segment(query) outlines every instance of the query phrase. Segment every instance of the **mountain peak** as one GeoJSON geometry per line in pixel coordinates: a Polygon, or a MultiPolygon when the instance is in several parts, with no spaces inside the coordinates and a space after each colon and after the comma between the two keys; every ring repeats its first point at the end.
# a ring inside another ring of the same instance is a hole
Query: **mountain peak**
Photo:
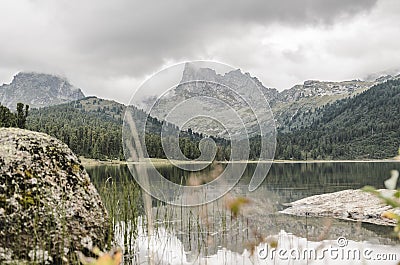
{"type": "Polygon", "coordinates": [[[19,72],[14,77],[11,83],[0,86],[0,103],[11,109],[15,109],[18,102],[30,105],[30,107],[35,108],[60,104],[79,99],[84,97],[84,95],[80,89],[74,86],[65,78],[57,75],[33,72],[19,72]]]}
{"type": "Polygon", "coordinates": [[[185,65],[180,84],[192,80],[202,80],[214,82],[218,82],[224,85],[228,80],[235,81],[239,81],[239,83],[245,82],[246,83],[248,79],[255,80],[256,84],[262,86],[262,84],[256,77],[252,77],[249,72],[243,73],[241,69],[235,69],[222,74],[216,72],[216,70],[210,68],[197,66],[193,63],[187,62],[185,65]]]}
{"type": "Polygon", "coordinates": [[[37,86],[32,87],[37,89],[45,86],[49,86],[53,88],[56,87],[53,85],[65,84],[69,85],[73,88],[74,88],[65,77],[57,76],[59,75],[50,74],[35,72],[18,72],[14,77],[12,83],[17,84],[27,84],[28,82],[36,85],[37,86]]]}
{"type": "Polygon", "coordinates": [[[66,78],[56,74],[43,73],[39,72],[31,71],[21,71],[23,72],[19,72],[13,77],[18,79],[21,78],[36,78],[34,77],[54,78],[66,80],[66,78]]]}
{"type": "Polygon", "coordinates": [[[192,63],[188,62],[185,65],[181,81],[181,83],[182,83],[195,80],[197,80],[216,81],[218,75],[214,69],[207,68],[203,68],[199,67],[192,63]]]}

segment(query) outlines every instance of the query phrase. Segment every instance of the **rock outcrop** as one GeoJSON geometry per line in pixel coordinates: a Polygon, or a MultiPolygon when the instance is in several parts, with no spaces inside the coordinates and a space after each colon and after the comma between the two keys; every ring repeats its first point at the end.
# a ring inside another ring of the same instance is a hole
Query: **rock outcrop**
{"type": "MultiPolygon", "coordinates": [[[[382,225],[395,225],[396,221],[391,219],[383,218],[382,214],[387,211],[392,211],[400,215],[400,209],[394,209],[390,206],[386,205],[376,196],[370,193],[359,190],[342,190],[344,191],[312,196],[287,204],[291,207],[284,209],[281,213],[300,216],[331,217],[346,220],[357,221],[382,225]]],[[[393,193],[393,191],[387,190],[379,190],[385,193],[390,197],[393,193]]]]}
{"type": "Polygon", "coordinates": [[[45,134],[14,128],[0,128],[0,264],[9,261],[35,261],[41,263],[58,263],[65,262],[74,257],[76,250],[85,251],[85,247],[98,246],[103,249],[107,241],[109,225],[107,212],[101,201],[100,197],[79,160],[65,144],[45,134]]]}
{"type": "Polygon", "coordinates": [[[54,75],[30,72],[21,72],[14,76],[13,81],[9,84],[0,85],[0,103],[10,109],[15,110],[18,102],[27,104],[32,108],[36,108],[60,104],[80,99],[85,97],[80,89],[70,84],[69,81],[62,77],[54,75]]]}
{"type": "MultiPolygon", "coordinates": [[[[254,94],[254,91],[260,91],[268,102],[272,110],[276,127],[283,130],[293,127],[293,120],[299,112],[312,111],[317,108],[341,99],[352,97],[367,90],[373,86],[387,80],[396,79],[400,76],[390,76],[369,81],[355,80],[342,81],[338,82],[328,81],[309,80],[282,91],[264,86],[260,80],[247,73],[243,73],[239,68],[222,74],[218,73],[213,69],[200,67],[194,63],[186,63],[182,75],[179,86],[164,95],[165,101],[159,99],[157,107],[152,109],[152,115],[161,119],[179,103],[191,98],[202,97],[211,97],[223,101],[228,101],[230,106],[240,115],[245,125],[247,125],[250,137],[260,133],[256,131],[257,125],[268,121],[263,119],[266,115],[261,116],[257,121],[250,115],[251,111],[246,102],[234,98],[235,93],[229,94],[226,88],[231,89],[245,98],[250,99],[254,96],[259,97],[258,93],[254,94]],[[208,83],[202,82],[192,82],[195,80],[202,80],[209,81],[208,83]]],[[[192,122],[190,121],[185,125],[195,131],[210,135],[228,138],[228,134],[217,122],[213,122],[208,119],[198,119],[192,122]]],[[[208,102],[202,98],[201,106],[216,110],[215,113],[225,113],[227,104],[216,105],[212,100],[208,102]]],[[[234,131],[242,125],[240,119],[233,119],[229,126],[234,131]]],[[[142,105],[149,107],[154,104],[154,95],[143,100],[142,105]]],[[[266,108],[264,100],[258,100],[261,106],[250,104],[253,109],[266,108]]],[[[192,113],[192,105],[182,112],[192,113]]],[[[172,123],[176,123],[176,117],[170,116],[172,123]]],[[[198,108],[195,113],[201,113],[198,108]]]]}
{"type": "Polygon", "coordinates": [[[151,108],[150,115],[161,120],[165,120],[173,124],[180,125],[184,131],[190,129],[197,132],[228,139],[232,137],[236,137],[240,139],[256,136],[261,134],[261,127],[264,135],[275,133],[274,119],[272,113],[267,107],[264,95],[270,100],[278,93],[276,89],[265,88],[260,81],[254,78],[238,69],[222,74],[217,73],[214,69],[200,67],[195,63],[186,63],[179,85],[165,93],[159,100],[154,101],[154,96],[143,100],[141,105],[145,105],[144,109],[151,108]],[[185,120],[189,117],[197,117],[194,119],[185,120]]]}

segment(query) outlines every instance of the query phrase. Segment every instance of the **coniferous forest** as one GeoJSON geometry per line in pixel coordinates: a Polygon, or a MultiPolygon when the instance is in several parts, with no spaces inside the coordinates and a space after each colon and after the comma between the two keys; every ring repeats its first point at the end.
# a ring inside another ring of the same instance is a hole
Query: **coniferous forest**
{"type": "MultiPolygon", "coordinates": [[[[109,101],[93,97],[89,97],[75,102],[44,108],[32,110],[28,118],[27,128],[34,131],[44,132],[59,139],[68,145],[77,154],[88,158],[103,159],[124,159],[122,144],[122,130],[123,116],[125,109],[124,105],[109,101]]],[[[155,118],[147,117],[147,127],[145,139],[149,157],[156,158],[166,158],[162,148],[160,135],[163,123],[155,118]]],[[[179,145],[184,155],[190,159],[196,158],[200,155],[200,151],[198,147],[199,143],[203,136],[190,130],[186,131],[180,131],[179,145]]],[[[224,139],[216,139],[218,145],[217,160],[224,160],[229,144],[224,139]]],[[[134,115],[142,118],[148,115],[144,112],[132,106],[134,115]]],[[[169,124],[172,130],[179,130],[176,126],[169,124]]]]}
{"type": "MultiPolygon", "coordinates": [[[[392,157],[397,154],[400,143],[400,80],[391,80],[384,83],[378,84],[358,95],[317,108],[311,111],[299,112],[289,120],[285,121],[285,129],[278,128],[277,145],[275,155],[276,159],[310,160],[321,159],[378,159],[392,157]]],[[[123,159],[122,136],[121,128],[125,106],[115,102],[92,97],[65,104],[38,109],[29,110],[29,106],[18,103],[16,114],[12,112],[4,106],[0,106],[0,126],[25,128],[35,131],[44,132],[57,138],[64,142],[77,154],[88,158],[103,159],[123,159]]],[[[149,156],[156,158],[165,158],[161,143],[160,133],[163,122],[149,116],[147,120],[146,145],[149,156]]],[[[204,135],[189,130],[180,132],[179,146],[184,155],[191,159],[199,157],[200,153],[198,145],[204,135]]],[[[217,144],[217,152],[216,159],[221,161],[229,159],[230,141],[219,138],[213,138],[217,144]]],[[[260,152],[259,137],[255,137],[250,140],[250,159],[256,159],[260,152]]],[[[147,115],[141,110],[133,107],[135,115],[147,115]]],[[[180,130],[174,125],[168,124],[172,130],[180,130]]]]}
{"type": "Polygon", "coordinates": [[[29,105],[25,105],[22,103],[17,103],[17,112],[15,113],[11,112],[7,107],[0,105],[0,127],[16,127],[24,129],[26,126],[26,122],[29,111],[29,105]]]}
{"type": "Polygon", "coordinates": [[[397,154],[400,144],[400,80],[391,80],[384,83],[376,85],[362,93],[352,98],[344,99],[318,109],[311,113],[305,113],[298,115],[296,123],[303,118],[301,116],[308,117],[308,120],[314,120],[308,126],[298,129],[293,129],[290,133],[278,133],[276,158],[289,159],[373,159],[393,157],[397,154]]]}

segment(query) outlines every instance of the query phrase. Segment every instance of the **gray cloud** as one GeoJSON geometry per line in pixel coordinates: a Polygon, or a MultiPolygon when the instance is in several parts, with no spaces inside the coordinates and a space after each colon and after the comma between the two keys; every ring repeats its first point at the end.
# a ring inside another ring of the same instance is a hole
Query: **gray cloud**
{"type": "Polygon", "coordinates": [[[126,101],[127,90],[130,86],[138,84],[143,78],[169,62],[193,59],[215,58],[253,71],[262,77],[263,67],[259,62],[264,55],[300,64],[307,61],[307,56],[301,47],[294,50],[279,51],[282,57],[267,45],[253,50],[252,42],[266,36],[257,36],[258,31],[277,26],[289,28],[299,32],[309,27],[320,27],[323,31],[345,21],[350,21],[356,17],[368,15],[377,5],[377,0],[302,0],[277,0],[261,1],[251,0],[193,1],[168,0],[162,1],[130,1],[126,0],[108,1],[71,1],[67,0],[47,1],[1,2],[0,15],[5,23],[0,24],[0,34],[7,40],[0,43],[0,78],[5,79],[10,72],[22,70],[31,70],[53,72],[66,75],[77,85],[84,88],[87,93],[126,101]]]}
{"type": "Polygon", "coordinates": [[[329,25],[337,19],[367,11],[375,4],[376,0],[367,0],[345,1],[330,0],[324,1],[318,0],[296,1],[289,0],[257,1],[253,0],[239,1],[178,1],[168,1],[105,1],[98,3],[98,1],[82,1],[78,6],[75,2],[65,1],[49,10],[54,14],[65,14],[60,17],[56,17],[54,23],[66,31],[77,53],[83,53],[88,61],[109,66],[109,71],[123,72],[140,76],[163,63],[163,60],[171,58],[184,58],[200,56],[208,44],[218,40],[222,36],[230,35],[239,37],[255,24],[266,25],[270,23],[281,23],[297,26],[320,23],[329,25]]]}

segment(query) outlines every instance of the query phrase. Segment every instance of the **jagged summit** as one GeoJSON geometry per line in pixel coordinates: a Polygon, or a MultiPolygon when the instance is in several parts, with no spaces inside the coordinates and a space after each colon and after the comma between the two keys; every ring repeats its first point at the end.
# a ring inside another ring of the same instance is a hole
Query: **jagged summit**
{"type": "Polygon", "coordinates": [[[10,84],[4,84],[0,86],[0,103],[11,109],[15,109],[18,102],[30,105],[31,108],[36,108],[60,104],[83,98],[86,97],[80,89],[74,86],[65,78],[60,76],[49,74],[33,72],[19,72],[14,77],[10,84]]]}
{"type": "Polygon", "coordinates": [[[269,100],[270,104],[276,101],[279,93],[275,88],[268,88],[264,86],[260,80],[256,77],[251,76],[249,72],[243,73],[241,69],[237,69],[221,74],[217,73],[214,69],[199,67],[189,62],[185,64],[184,70],[182,75],[181,84],[192,80],[204,80],[217,83],[222,85],[227,86],[237,91],[244,90],[249,86],[255,86],[259,88],[269,100]]]}
{"type": "Polygon", "coordinates": [[[228,85],[233,88],[240,88],[244,89],[248,83],[250,79],[263,91],[271,106],[275,105],[277,103],[291,103],[303,99],[326,96],[341,97],[347,97],[361,92],[375,85],[386,81],[400,78],[400,74],[385,75],[375,76],[372,80],[372,75],[368,78],[364,80],[359,79],[344,81],[331,81],[307,80],[302,84],[297,84],[292,87],[279,92],[277,89],[264,86],[262,82],[256,77],[251,76],[248,72],[244,73],[239,69],[230,71],[223,74],[219,74],[213,69],[199,67],[191,63],[186,63],[183,73],[181,83],[191,80],[205,80],[219,83],[224,85],[228,85]]]}
{"type": "Polygon", "coordinates": [[[300,100],[304,98],[310,98],[324,96],[335,96],[346,97],[361,92],[375,84],[393,78],[392,76],[379,78],[373,81],[367,81],[355,80],[338,82],[313,80],[306,80],[303,84],[299,84],[279,92],[277,89],[264,86],[260,80],[256,77],[251,76],[248,72],[244,73],[239,69],[234,70],[221,74],[217,73],[214,69],[206,68],[202,68],[190,63],[186,63],[182,76],[181,83],[182,83],[192,80],[205,80],[225,85],[234,89],[245,90],[248,85],[256,85],[264,93],[270,104],[272,106],[278,103],[284,104],[300,100]],[[250,84],[250,82],[254,82],[254,84],[250,84]]]}
{"type": "Polygon", "coordinates": [[[239,69],[232,70],[222,74],[217,73],[214,69],[203,67],[196,66],[195,64],[189,62],[185,63],[184,71],[183,71],[181,83],[191,80],[200,80],[205,79],[210,81],[232,77],[241,77],[245,78],[247,77],[255,81],[257,84],[262,85],[261,81],[256,77],[250,76],[252,75],[248,72],[242,72],[242,70],[238,68],[239,69]]]}
{"type": "Polygon", "coordinates": [[[206,68],[201,68],[189,62],[187,62],[186,64],[185,62],[185,67],[183,72],[181,82],[179,83],[182,83],[193,80],[199,80],[216,81],[218,75],[219,76],[214,69],[206,68]]]}
{"type": "MultiPolygon", "coordinates": [[[[261,81],[247,72],[237,69],[223,73],[219,73],[215,70],[190,63],[186,63],[182,74],[181,83],[177,88],[175,96],[180,96],[181,99],[199,96],[206,96],[210,89],[215,92],[218,97],[223,97],[224,92],[220,91],[222,88],[212,84],[201,86],[186,84],[182,84],[191,80],[205,80],[213,82],[229,88],[243,95],[251,96],[251,88],[255,87],[262,91],[272,110],[274,115],[276,125],[280,128],[284,127],[296,114],[299,110],[308,111],[336,101],[342,99],[354,96],[367,90],[373,86],[386,81],[399,78],[400,75],[391,75],[379,76],[371,80],[362,80],[358,79],[343,81],[331,81],[307,80],[290,88],[280,91],[274,88],[269,88],[263,85],[261,81]]],[[[192,125],[193,129],[197,129],[204,132],[204,128],[198,125],[192,125]]],[[[166,104],[164,107],[164,111],[170,110],[174,106],[166,104]]],[[[246,108],[237,102],[236,109],[246,108]]],[[[212,134],[211,130],[205,132],[212,134]]],[[[217,112],[222,112],[219,108],[217,112]]]]}

